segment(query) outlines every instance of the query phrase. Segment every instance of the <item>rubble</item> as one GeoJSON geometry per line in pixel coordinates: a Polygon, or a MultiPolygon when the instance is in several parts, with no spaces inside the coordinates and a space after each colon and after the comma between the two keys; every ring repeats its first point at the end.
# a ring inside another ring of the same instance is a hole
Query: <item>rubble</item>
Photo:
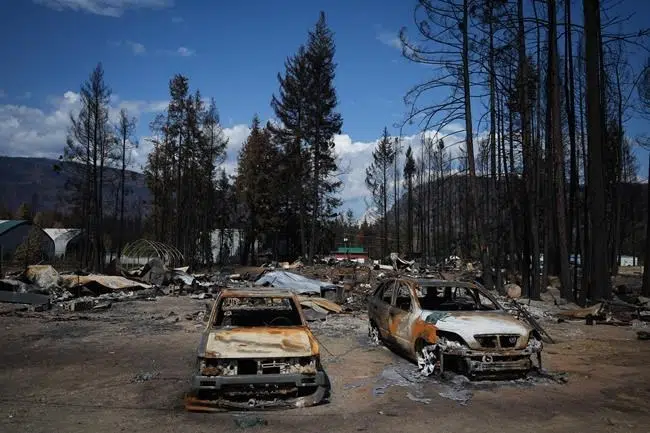
{"type": "Polygon", "coordinates": [[[159,286],[165,284],[168,280],[168,272],[163,263],[159,258],[154,258],[147,263],[143,268],[130,273],[131,276],[136,277],[150,284],[159,286]]]}
{"type": "Polygon", "coordinates": [[[505,292],[508,298],[512,299],[516,299],[520,298],[522,294],[522,290],[520,286],[516,284],[512,283],[508,284],[507,283],[504,287],[505,292]]]}
{"type": "MultiPolygon", "coordinates": [[[[223,290],[234,291],[238,289],[275,292],[267,286],[293,291],[310,328],[316,329],[327,338],[343,338],[359,334],[359,322],[367,326],[368,297],[382,280],[409,275],[418,278],[453,279],[455,275],[474,282],[477,273],[463,271],[465,265],[458,259],[445,266],[445,274],[432,268],[419,268],[415,262],[407,262],[395,255],[393,265],[378,265],[373,268],[355,263],[318,264],[305,266],[301,261],[222,269],[218,272],[192,273],[188,267],[169,268],[159,259],[150,260],[145,266],[119,275],[75,274],[58,273],[52,266],[31,266],[14,278],[0,280],[0,301],[9,304],[0,313],[50,308],[59,309],[57,320],[84,317],[90,320],[106,320],[106,310],[119,308],[121,301],[156,300],[158,296],[185,296],[192,308],[167,315],[168,309],[146,316],[158,321],[170,319],[157,324],[179,321],[186,329],[205,328],[213,302],[223,290]],[[333,302],[328,293],[336,293],[338,302],[333,302]],[[189,299],[206,301],[196,302],[189,299]]],[[[650,299],[637,296],[625,289],[619,289],[613,299],[582,308],[561,299],[559,289],[550,285],[542,294],[542,300],[523,299],[521,286],[512,281],[504,286],[506,297],[489,292],[511,313],[526,321],[549,343],[554,339],[543,330],[549,322],[565,321],[565,327],[585,333],[585,324],[627,326],[632,339],[649,340],[650,299]]],[[[414,364],[404,363],[389,366],[373,384],[373,376],[365,381],[374,386],[373,393],[378,398],[391,386],[408,388],[401,393],[415,404],[434,404],[436,399],[446,398],[464,405],[470,401],[474,390],[481,389],[482,383],[471,382],[461,375],[422,376],[414,364]],[[425,382],[434,386],[430,389],[420,385],[425,382]]],[[[534,370],[527,378],[505,383],[526,385],[532,383],[562,383],[563,377],[556,377],[543,370],[534,370]]],[[[142,372],[132,378],[133,383],[152,381],[159,373],[142,372]]],[[[331,353],[327,363],[347,362],[345,356],[331,353]]],[[[364,341],[365,350],[380,350],[364,341]]],[[[366,385],[347,384],[345,390],[366,385]]],[[[568,331],[558,336],[574,335],[568,331]]],[[[329,351],[325,346],[319,341],[322,350],[329,351]]],[[[35,314],[23,316],[40,317],[35,314]]]]}
{"type": "Polygon", "coordinates": [[[35,293],[25,293],[9,291],[0,291],[0,302],[12,303],[17,304],[24,304],[44,306],[45,309],[49,309],[50,299],[48,295],[44,295],[35,293]]]}
{"type": "Polygon", "coordinates": [[[59,280],[59,274],[51,265],[32,265],[27,267],[23,275],[24,279],[28,282],[42,288],[47,288],[52,286],[56,286],[59,280]]]}

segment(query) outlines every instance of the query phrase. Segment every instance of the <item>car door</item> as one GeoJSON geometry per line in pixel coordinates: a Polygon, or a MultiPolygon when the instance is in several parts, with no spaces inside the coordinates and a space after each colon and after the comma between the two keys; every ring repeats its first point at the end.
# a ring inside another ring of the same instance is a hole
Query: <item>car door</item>
{"type": "Polygon", "coordinates": [[[403,350],[409,352],[413,351],[412,342],[412,326],[415,321],[413,309],[414,302],[410,287],[405,281],[398,280],[395,285],[393,301],[391,305],[389,316],[389,327],[394,338],[396,345],[403,350]]]}
{"type": "Polygon", "coordinates": [[[379,320],[378,321],[379,304],[382,299],[384,289],[386,285],[387,281],[383,281],[378,284],[376,289],[369,295],[368,300],[368,312],[369,320],[378,324],[379,320]]]}
{"type": "Polygon", "coordinates": [[[385,282],[381,290],[377,291],[373,304],[373,310],[372,315],[375,319],[376,324],[383,340],[387,342],[392,342],[394,338],[390,335],[389,326],[389,316],[394,290],[395,280],[390,280],[385,282]]]}

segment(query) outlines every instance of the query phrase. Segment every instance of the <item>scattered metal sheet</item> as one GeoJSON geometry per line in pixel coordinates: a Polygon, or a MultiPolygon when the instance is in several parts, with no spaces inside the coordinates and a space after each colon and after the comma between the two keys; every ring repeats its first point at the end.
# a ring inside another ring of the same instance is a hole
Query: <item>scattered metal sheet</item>
{"type": "Polygon", "coordinates": [[[60,275],[60,282],[63,287],[70,289],[85,286],[98,287],[107,291],[134,289],[148,289],[153,287],[147,284],[127,279],[127,278],[119,276],[111,276],[90,274],[88,275],[60,275]]]}
{"type": "Polygon", "coordinates": [[[0,302],[13,303],[19,304],[42,305],[48,305],[50,301],[50,297],[47,295],[38,294],[34,293],[24,293],[8,291],[0,291],[0,302]]]}
{"type": "Polygon", "coordinates": [[[195,281],[195,277],[191,275],[184,271],[178,270],[173,270],[171,276],[171,280],[174,282],[180,282],[186,285],[187,285],[191,286],[195,281]]]}
{"type": "Polygon", "coordinates": [[[264,274],[253,283],[257,286],[270,286],[278,288],[286,289],[298,294],[314,294],[321,295],[330,290],[337,290],[339,287],[333,284],[316,280],[294,273],[286,271],[272,271],[264,274]]]}
{"type": "Polygon", "coordinates": [[[572,310],[567,310],[557,313],[557,316],[567,319],[584,319],[590,316],[598,316],[602,309],[602,303],[599,303],[587,308],[574,309],[572,310]]]}
{"type": "Polygon", "coordinates": [[[319,310],[325,313],[331,312],[334,313],[340,313],[343,311],[342,307],[335,303],[323,298],[313,297],[298,296],[299,301],[301,305],[319,311],[319,310]]]}

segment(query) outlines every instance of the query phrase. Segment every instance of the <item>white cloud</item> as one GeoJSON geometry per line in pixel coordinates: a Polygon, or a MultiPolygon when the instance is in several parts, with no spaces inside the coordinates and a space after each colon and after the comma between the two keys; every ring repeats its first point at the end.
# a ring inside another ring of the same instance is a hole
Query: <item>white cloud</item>
{"type": "Polygon", "coordinates": [[[174,0],[33,0],[34,2],[59,11],[66,9],[70,9],[74,11],[82,11],[98,15],[113,17],[120,17],[127,9],[158,9],[167,8],[173,6],[174,0]]]}
{"type": "Polygon", "coordinates": [[[195,53],[195,51],[186,47],[185,47],[182,46],[177,49],[177,54],[183,57],[193,56],[195,53]]]}
{"type": "Polygon", "coordinates": [[[146,53],[146,49],[144,45],[140,43],[131,41],[126,41],[126,43],[131,49],[134,55],[142,55],[146,53]]]}
{"type": "MultiPolygon", "coordinates": [[[[0,154],[8,156],[32,156],[56,158],[62,153],[66,140],[67,130],[70,124],[70,114],[78,111],[80,101],[79,94],[72,91],[67,91],[62,96],[49,98],[45,108],[38,108],[24,105],[8,104],[0,105],[0,154]]],[[[111,100],[110,115],[112,121],[116,121],[120,108],[126,108],[131,116],[139,116],[146,113],[153,113],[166,109],[167,101],[151,101],[121,100],[116,96],[111,100]]]]}
{"type": "Polygon", "coordinates": [[[184,46],[180,46],[179,48],[175,49],[160,49],[155,52],[159,55],[174,56],[187,57],[193,56],[197,53],[195,50],[188,48],[184,46]]]}
{"type": "MultiPolygon", "coordinates": [[[[128,47],[134,55],[146,55],[148,51],[143,43],[127,40],[125,41],[109,41],[108,44],[115,47],[128,47]]],[[[159,49],[154,51],[154,54],[169,56],[190,57],[196,55],[196,50],[183,46],[181,46],[175,49],[159,49]]]]}
{"type": "Polygon", "coordinates": [[[0,89],[0,98],[2,98],[6,97],[6,92],[2,89],[0,89]]]}
{"type": "Polygon", "coordinates": [[[402,44],[400,39],[397,33],[383,30],[377,34],[376,39],[385,45],[401,50],[402,50],[402,44]]]}
{"type": "Polygon", "coordinates": [[[184,19],[182,17],[178,16],[173,16],[171,20],[173,24],[179,24],[184,22],[184,19]]]}
{"type": "Polygon", "coordinates": [[[127,40],[125,41],[109,41],[109,45],[116,47],[120,47],[125,46],[135,55],[142,55],[146,54],[146,47],[141,43],[127,40]]]}

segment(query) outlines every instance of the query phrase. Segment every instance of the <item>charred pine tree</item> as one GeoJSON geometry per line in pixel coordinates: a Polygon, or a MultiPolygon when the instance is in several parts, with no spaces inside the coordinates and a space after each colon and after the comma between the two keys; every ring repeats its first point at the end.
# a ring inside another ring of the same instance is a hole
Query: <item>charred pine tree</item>
{"type": "Polygon", "coordinates": [[[78,194],[86,224],[87,239],[91,242],[85,244],[85,264],[90,265],[95,272],[102,272],[105,260],[104,253],[103,208],[104,201],[103,192],[104,170],[108,165],[116,142],[109,121],[109,105],[111,91],[104,80],[104,71],[100,62],[92,72],[87,81],[82,84],[80,94],[81,109],[77,115],[71,115],[71,125],[66,146],[60,160],[75,163],[64,167],[73,170],[74,187],[73,194],[78,194]],[[92,246],[92,262],[88,261],[88,253],[92,246]]]}
{"type": "Polygon", "coordinates": [[[134,137],[137,119],[134,117],[129,117],[128,113],[125,108],[120,111],[115,133],[119,141],[119,157],[120,171],[119,194],[119,229],[117,249],[117,253],[118,261],[121,256],[122,247],[124,244],[124,237],[125,223],[124,219],[125,207],[125,198],[127,193],[126,184],[126,169],[131,163],[131,152],[133,148],[137,147],[137,142],[134,137]]]}
{"type": "Polygon", "coordinates": [[[536,156],[531,142],[532,136],[530,132],[530,101],[529,92],[530,62],[526,54],[525,37],[525,25],[523,7],[523,0],[518,0],[517,6],[518,28],[518,63],[519,67],[518,76],[518,105],[521,121],[521,138],[523,158],[523,176],[526,187],[524,201],[526,205],[526,221],[524,225],[528,232],[525,237],[522,264],[522,277],[525,291],[531,299],[538,299],[540,295],[539,262],[540,255],[539,244],[539,232],[536,202],[537,193],[536,182],[537,171],[536,156]]]}
{"type": "Polygon", "coordinates": [[[470,33],[470,0],[418,0],[414,13],[414,21],[421,41],[407,39],[406,29],[402,29],[400,33],[403,55],[411,61],[433,66],[436,74],[428,80],[413,87],[406,95],[405,101],[410,107],[407,122],[419,117],[422,130],[439,132],[457,121],[463,121],[464,129],[456,132],[465,134],[465,149],[467,157],[467,180],[468,192],[465,196],[468,220],[466,224],[465,236],[471,236],[467,250],[468,255],[482,248],[481,231],[477,218],[476,170],[474,154],[471,83],[473,53],[470,49],[470,41],[473,37],[470,33]],[[440,103],[423,103],[422,99],[428,92],[440,88],[449,88],[449,93],[440,103]]]}
{"type": "MultiPolygon", "coordinates": [[[[552,179],[553,189],[555,218],[553,226],[555,230],[555,236],[557,247],[561,286],[561,296],[565,299],[572,301],[573,297],[569,265],[569,254],[567,237],[565,191],[564,154],[564,147],[562,137],[561,103],[560,94],[559,59],[557,43],[556,4],[555,0],[547,0],[549,21],[548,44],[549,53],[548,57],[547,90],[548,112],[549,124],[547,125],[548,135],[547,139],[550,144],[553,161],[552,179]]],[[[550,257],[545,257],[545,262],[550,261],[550,257]]]]}
{"type": "MultiPolygon", "coordinates": [[[[609,297],[611,293],[611,283],[608,270],[607,251],[607,225],[605,212],[606,208],[603,149],[604,145],[602,91],[602,70],[600,26],[600,0],[583,0],[586,51],[585,58],[586,92],[588,151],[588,182],[587,186],[588,214],[589,222],[586,264],[587,284],[590,299],[600,299],[609,297]]],[[[588,294],[583,290],[581,294],[581,304],[585,304],[588,294]]]]}
{"type": "Polygon", "coordinates": [[[570,146],[569,198],[568,215],[568,238],[569,248],[573,255],[574,259],[574,271],[572,276],[573,296],[575,300],[576,289],[578,282],[577,267],[577,260],[579,248],[580,216],[578,199],[579,191],[578,153],[576,133],[577,124],[576,119],[575,96],[575,87],[573,53],[571,2],[565,0],[565,66],[564,95],[570,146]]]}
{"type": "Polygon", "coordinates": [[[413,226],[414,222],[413,217],[413,190],[414,186],[413,182],[416,170],[416,164],[412,154],[411,145],[407,149],[405,156],[404,175],[405,186],[407,190],[407,225],[406,229],[407,241],[407,252],[410,258],[413,252],[413,226]]]}
{"type": "Polygon", "coordinates": [[[383,134],[372,154],[373,159],[371,165],[366,168],[366,175],[365,182],[368,189],[371,194],[372,206],[377,211],[382,223],[381,242],[381,250],[382,258],[388,256],[388,207],[390,200],[390,185],[392,174],[391,170],[395,157],[395,149],[393,140],[389,137],[387,129],[384,128],[383,134]]]}

